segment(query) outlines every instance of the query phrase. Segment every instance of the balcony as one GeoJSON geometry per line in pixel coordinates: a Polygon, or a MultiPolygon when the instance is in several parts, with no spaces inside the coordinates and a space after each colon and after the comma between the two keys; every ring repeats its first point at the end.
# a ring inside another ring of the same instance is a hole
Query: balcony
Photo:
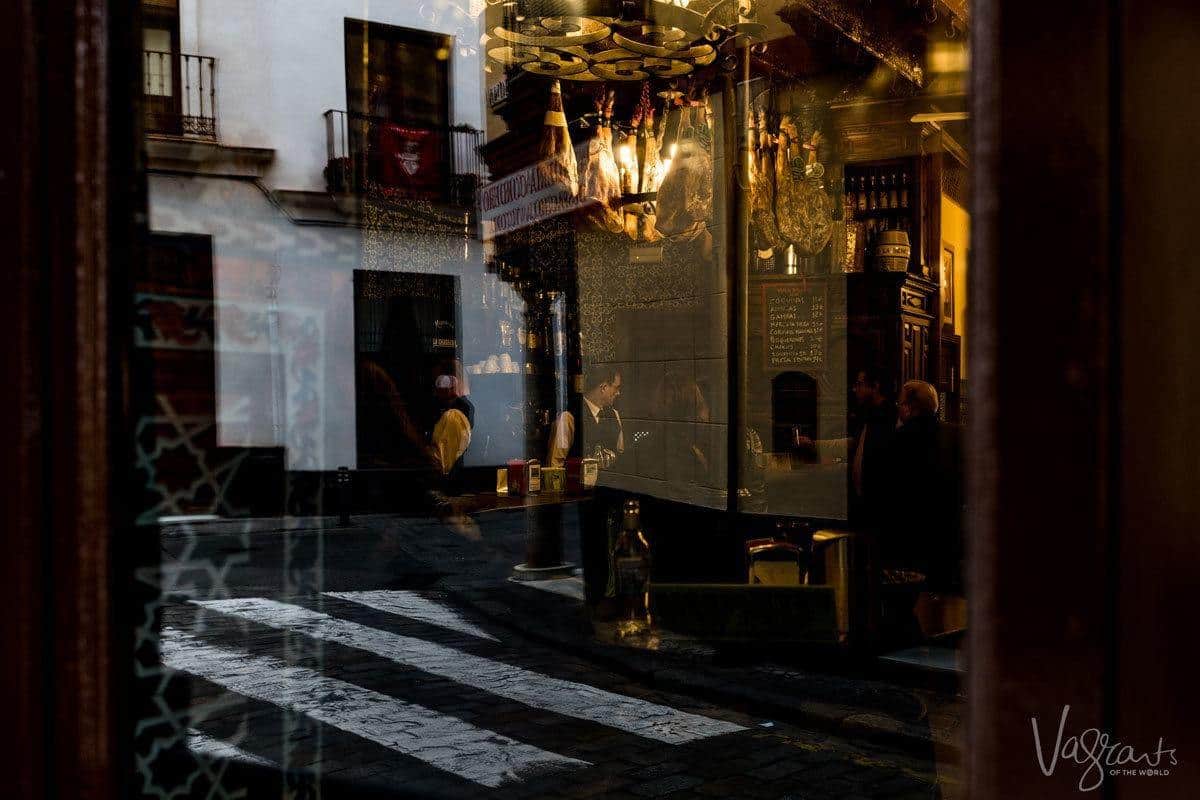
{"type": "Polygon", "coordinates": [[[216,140],[215,59],[211,57],[156,51],[143,51],[143,99],[146,133],[164,136],[189,137],[216,140]]]}
{"type": "Polygon", "coordinates": [[[508,79],[507,76],[490,87],[487,92],[489,107],[494,110],[505,103],[509,100],[509,94],[508,79]]]}
{"type": "Polygon", "coordinates": [[[326,184],[329,192],[359,194],[370,191],[399,200],[422,200],[459,209],[473,209],[478,188],[485,175],[479,151],[481,132],[469,126],[459,125],[434,128],[406,125],[395,121],[339,110],[331,110],[324,113],[327,141],[326,184]]]}

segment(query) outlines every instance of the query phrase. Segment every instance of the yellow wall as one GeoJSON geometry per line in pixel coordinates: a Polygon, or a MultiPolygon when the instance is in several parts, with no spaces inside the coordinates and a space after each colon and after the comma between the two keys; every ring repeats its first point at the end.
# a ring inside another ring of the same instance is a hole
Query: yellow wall
{"type": "Polygon", "coordinates": [[[968,299],[968,251],[970,239],[970,215],[962,206],[943,195],[941,205],[942,216],[941,227],[943,241],[952,247],[955,253],[955,333],[961,336],[961,357],[960,374],[964,381],[967,377],[967,354],[968,350],[967,329],[968,299]]]}

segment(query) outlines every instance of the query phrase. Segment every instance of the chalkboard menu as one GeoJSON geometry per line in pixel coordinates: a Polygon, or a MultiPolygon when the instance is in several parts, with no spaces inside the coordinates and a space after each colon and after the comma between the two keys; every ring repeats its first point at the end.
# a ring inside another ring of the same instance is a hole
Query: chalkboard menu
{"type": "Polygon", "coordinates": [[[765,328],[765,362],[768,369],[775,369],[799,367],[820,368],[824,366],[827,343],[827,306],[826,287],[823,282],[789,283],[769,283],[762,287],[765,328]]]}

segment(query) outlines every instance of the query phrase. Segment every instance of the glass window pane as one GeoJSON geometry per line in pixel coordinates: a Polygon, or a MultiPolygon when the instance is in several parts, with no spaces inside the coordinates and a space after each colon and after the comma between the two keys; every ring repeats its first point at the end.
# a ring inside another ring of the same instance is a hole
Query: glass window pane
{"type": "Polygon", "coordinates": [[[149,233],[135,272],[134,459],[145,560],[138,570],[136,783],[147,796],[344,796],[374,791],[432,796],[776,796],[962,793],[957,760],[934,756],[957,746],[963,629],[961,427],[968,413],[967,328],[970,243],[966,5],[955,2],[478,2],[474,0],[278,3],[179,1],[175,28],[144,28],[149,233]],[[863,724],[833,737],[814,707],[845,709],[863,724]]]}

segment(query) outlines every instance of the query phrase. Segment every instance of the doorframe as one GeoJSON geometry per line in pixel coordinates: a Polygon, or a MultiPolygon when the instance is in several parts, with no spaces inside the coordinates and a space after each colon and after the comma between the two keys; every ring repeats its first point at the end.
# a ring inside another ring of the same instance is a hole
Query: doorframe
{"type": "Polygon", "coordinates": [[[1200,419],[1190,398],[1200,383],[1194,300],[1199,291],[1193,238],[1200,202],[1187,190],[1200,176],[1192,142],[1200,125],[1200,103],[1193,87],[1179,95],[1167,87],[1195,86],[1200,48],[1200,5],[1182,0],[1047,4],[1036,0],[975,0],[972,4],[972,200],[969,495],[968,780],[972,800],[1079,797],[1080,768],[1060,763],[1053,777],[1044,776],[1035,756],[1032,719],[1037,716],[1048,756],[1064,706],[1070,705],[1067,737],[1095,727],[1142,751],[1154,749],[1160,736],[1181,755],[1169,778],[1108,778],[1093,796],[1163,800],[1192,797],[1200,781],[1200,695],[1191,683],[1200,645],[1186,628],[1200,555],[1194,449],[1183,444],[1200,438],[1200,419]]]}
{"type": "Polygon", "coordinates": [[[129,321],[126,264],[139,257],[137,229],[144,224],[140,115],[141,49],[138,4],[121,0],[18,0],[0,5],[0,61],[9,77],[0,92],[9,115],[0,150],[0,245],[7,256],[7,290],[0,293],[0,335],[4,340],[0,438],[0,536],[5,552],[0,571],[5,653],[0,681],[7,724],[14,732],[6,783],[14,797],[116,798],[122,790],[122,750],[132,738],[120,700],[124,659],[113,660],[128,644],[112,621],[121,595],[119,533],[127,528],[123,478],[130,462],[123,426],[129,321]]]}
{"type": "Polygon", "coordinates": [[[1112,274],[1119,265],[1111,253],[1109,220],[1113,191],[1107,167],[1112,152],[1112,4],[1047,4],[1029,0],[977,1],[972,12],[972,242],[970,340],[971,408],[968,418],[968,689],[970,719],[967,764],[972,798],[1069,797],[1079,774],[1063,769],[1050,779],[1040,773],[1033,748],[1031,717],[1054,726],[1064,705],[1071,705],[1072,727],[1109,729],[1113,627],[1104,599],[1111,586],[1112,523],[1110,490],[1114,365],[1110,358],[1113,312],[1112,274]],[[1044,214],[1028,198],[1045,186],[1069,187],[1070,213],[1044,214]],[[1043,93],[1047,74],[1056,76],[1058,109],[1047,115],[1043,93]],[[1042,159],[1019,154],[1035,141],[1041,146],[1042,159]],[[1038,277],[1035,283],[1014,279],[1018,273],[1038,277]]]}

